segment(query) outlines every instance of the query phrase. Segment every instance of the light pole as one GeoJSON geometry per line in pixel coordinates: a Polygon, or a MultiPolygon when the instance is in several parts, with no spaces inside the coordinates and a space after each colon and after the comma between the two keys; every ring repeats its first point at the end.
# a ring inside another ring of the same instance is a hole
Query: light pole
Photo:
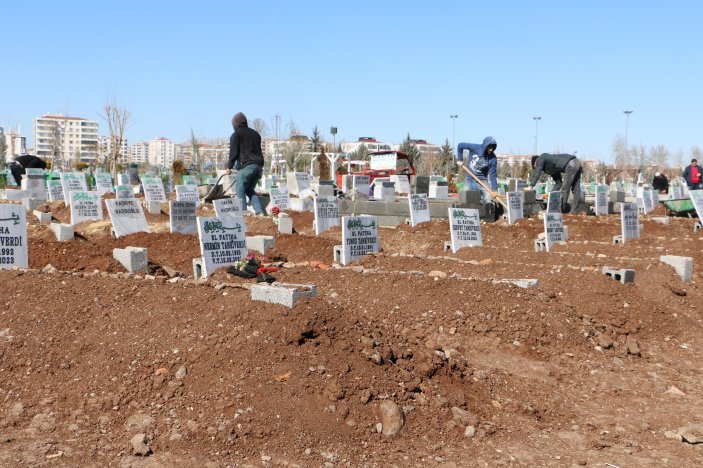
{"type": "Polygon", "coordinates": [[[631,110],[626,110],[622,112],[626,115],[626,122],[625,141],[625,145],[624,151],[625,155],[625,166],[629,166],[630,161],[629,160],[629,145],[628,141],[629,121],[629,115],[634,112],[631,110]]]}
{"type": "Polygon", "coordinates": [[[538,154],[538,124],[542,117],[540,116],[536,116],[532,118],[535,122],[534,150],[534,154],[538,154]]]}
{"type": "Polygon", "coordinates": [[[456,118],[458,118],[458,115],[450,115],[450,117],[452,120],[453,131],[452,134],[452,151],[453,153],[456,149],[455,144],[455,126],[456,118]]]}

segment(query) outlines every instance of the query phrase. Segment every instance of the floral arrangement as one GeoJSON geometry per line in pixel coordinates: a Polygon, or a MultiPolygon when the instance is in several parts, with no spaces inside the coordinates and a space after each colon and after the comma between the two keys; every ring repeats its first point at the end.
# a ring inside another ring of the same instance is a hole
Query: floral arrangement
{"type": "Polygon", "coordinates": [[[280,214],[280,208],[277,206],[273,206],[271,210],[272,215],[276,217],[280,214]]]}
{"type": "Polygon", "coordinates": [[[278,271],[278,268],[274,267],[267,267],[263,266],[265,259],[265,257],[254,252],[249,252],[247,256],[239,260],[229,269],[228,272],[247,278],[253,278],[259,275],[270,273],[278,271]]]}

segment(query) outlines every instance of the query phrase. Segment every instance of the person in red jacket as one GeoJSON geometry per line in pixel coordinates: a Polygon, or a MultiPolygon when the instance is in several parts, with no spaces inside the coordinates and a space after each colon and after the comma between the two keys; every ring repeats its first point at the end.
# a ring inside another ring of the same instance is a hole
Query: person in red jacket
{"type": "Polygon", "coordinates": [[[699,190],[703,188],[703,183],[702,178],[701,169],[698,165],[696,159],[692,159],[691,164],[684,169],[683,177],[686,181],[689,190],[699,190]]]}

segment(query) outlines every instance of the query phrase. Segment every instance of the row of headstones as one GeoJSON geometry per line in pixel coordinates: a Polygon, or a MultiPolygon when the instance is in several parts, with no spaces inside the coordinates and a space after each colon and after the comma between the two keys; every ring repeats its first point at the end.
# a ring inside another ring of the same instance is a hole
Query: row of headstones
{"type": "MultiPolygon", "coordinates": [[[[348,196],[354,198],[372,198],[384,201],[394,201],[397,195],[406,195],[411,193],[411,187],[409,179],[407,175],[392,175],[388,177],[377,177],[371,183],[370,176],[366,175],[351,175],[347,174],[342,176],[342,192],[348,196]]],[[[448,183],[439,176],[416,176],[415,194],[426,194],[431,199],[448,199],[448,183]]]]}

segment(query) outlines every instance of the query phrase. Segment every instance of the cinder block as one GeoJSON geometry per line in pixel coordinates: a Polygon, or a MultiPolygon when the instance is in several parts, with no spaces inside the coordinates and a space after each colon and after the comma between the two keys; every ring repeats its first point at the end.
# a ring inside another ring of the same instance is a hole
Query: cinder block
{"type": "Polygon", "coordinates": [[[309,284],[292,284],[275,282],[271,284],[256,284],[251,286],[251,300],[261,301],[274,304],[279,304],[289,308],[293,308],[298,299],[305,297],[316,297],[316,286],[309,284]]]}
{"type": "Polygon", "coordinates": [[[613,244],[622,244],[624,243],[622,235],[615,235],[617,236],[613,236],[613,244]]]}
{"type": "Polygon", "coordinates": [[[693,261],[692,257],[688,257],[668,255],[663,255],[665,256],[660,256],[660,261],[664,263],[673,267],[678,275],[682,278],[683,281],[687,283],[691,281],[693,268],[693,261]]]}
{"type": "Polygon", "coordinates": [[[52,223],[51,222],[52,217],[51,213],[45,213],[34,209],[33,213],[36,217],[38,219],[39,223],[43,225],[52,223]]]}
{"type": "Polygon", "coordinates": [[[288,234],[293,234],[293,219],[283,213],[280,213],[278,219],[278,229],[279,233],[288,234]]]}
{"type": "Polygon", "coordinates": [[[255,236],[246,236],[246,246],[249,251],[253,250],[259,252],[263,254],[275,246],[275,236],[257,235],[255,236]]]}
{"type": "Polygon", "coordinates": [[[667,215],[666,217],[652,217],[651,220],[657,223],[665,225],[669,225],[670,223],[670,219],[667,215]]]}
{"type": "Polygon", "coordinates": [[[25,207],[27,211],[31,211],[35,210],[41,205],[45,202],[41,200],[34,198],[22,198],[21,202],[24,207],[25,207]]]}
{"type": "Polygon", "coordinates": [[[161,213],[161,204],[157,202],[146,202],[146,208],[148,213],[150,214],[157,215],[161,213]]]}
{"type": "Polygon", "coordinates": [[[609,201],[613,203],[624,203],[626,200],[626,193],[621,191],[610,191],[609,194],[609,201]]]}
{"type": "Polygon", "coordinates": [[[534,246],[535,252],[547,251],[546,250],[546,240],[542,239],[535,239],[534,242],[534,246]]]}
{"type": "Polygon", "coordinates": [[[133,247],[129,246],[124,249],[117,248],[113,249],[113,257],[122,264],[122,265],[128,272],[133,273],[143,271],[147,271],[148,267],[147,252],[147,248],[133,247]]]}
{"type": "Polygon", "coordinates": [[[341,245],[335,245],[333,248],[333,261],[338,263],[342,262],[341,261],[343,246],[341,245]]]}
{"type": "Polygon", "coordinates": [[[57,240],[61,242],[73,240],[74,236],[74,230],[73,226],[69,224],[55,223],[51,223],[49,228],[53,231],[57,238],[57,240]]]}
{"type": "Polygon", "coordinates": [[[197,280],[203,278],[204,278],[204,263],[202,257],[197,257],[199,258],[194,258],[192,263],[193,265],[193,269],[194,279],[197,280]]]}
{"type": "Polygon", "coordinates": [[[635,278],[635,269],[618,269],[611,267],[606,266],[602,268],[602,273],[624,284],[634,282],[635,278]]]}

